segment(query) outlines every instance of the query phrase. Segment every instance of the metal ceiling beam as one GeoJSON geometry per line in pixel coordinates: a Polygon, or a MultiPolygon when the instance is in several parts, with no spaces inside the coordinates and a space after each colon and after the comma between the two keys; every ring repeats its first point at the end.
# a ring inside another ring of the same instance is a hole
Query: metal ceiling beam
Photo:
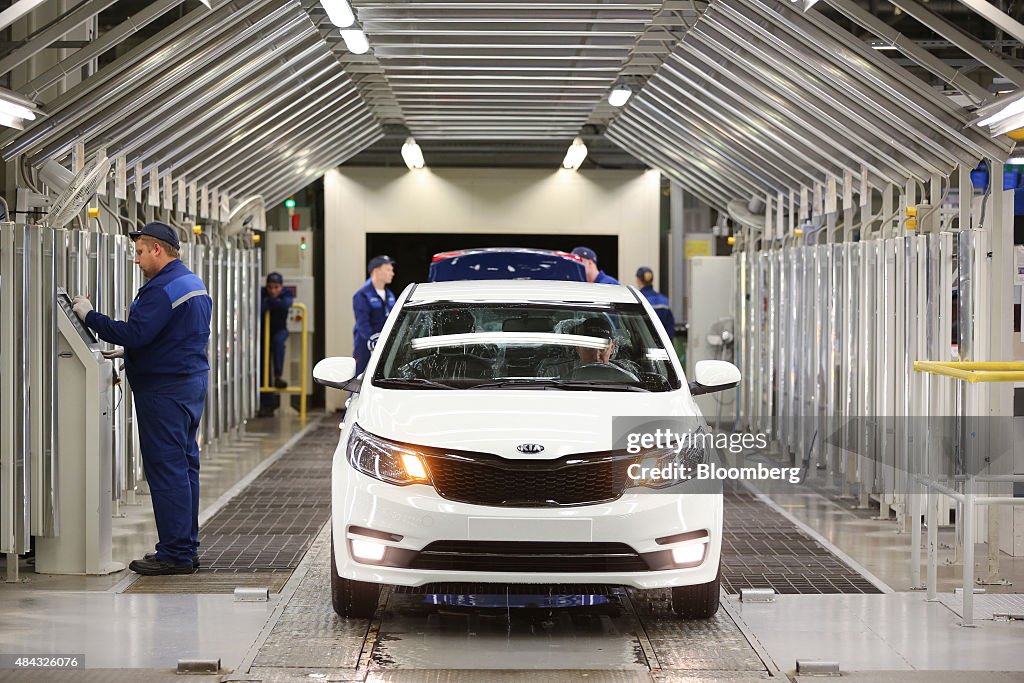
{"type": "Polygon", "coordinates": [[[914,62],[934,74],[966,96],[977,104],[985,101],[990,94],[986,89],[951,67],[928,51],[851,0],[824,0],[830,5],[849,19],[877,36],[888,44],[895,47],[914,62]]]}
{"type": "Polygon", "coordinates": [[[892,4],[936,33],[952,42],[959,48],[988,68],[1013,83],[1018,87],[1024,87],[1024,75],[1003,60],[980,45],[971,37],[949,22],[933,13],[923,5],[915,0],[889,0],[892,4]]]}
{"type": "Polygon", "coordinates": [[[81,49],[74,52],[52,67],[32,79],[19,89],[31,99],[36,99],[42,91],[122,42],[167,12],[181,4],[184,0],[158,0],[144,7],[137,13],[131,16],[120,24],[106,31],[81,49]]]}
{"type": "Polygon", "coordinates": [[[834,134],[848,137],[866,150],[857,157],[875,174],[885,177],[888,182],[902,182],[908,175],[925,176],[940,169],[938,163],[948,163],[948,155],[937,156],[897,128],[880,119],[877,112],[835,89],[830,82],[820,79],[807,69],[798,67],[800,63],[788,60],[786,56],[725,16],[709,13],[691,35],[694,41],[710,41],[712,48],[741,56],[743,65],[761,78],[766,85],[786,94],[796,103],[811,110],[833,129],[834,134]],[[902,150],[912,151],[914,158],[923,161],[929,168],[924,168],[915,160],[907,162],[907,155],[898,153],[893,147],[894,140],[902,150]],[[732,46],[720,41],[731,40],[732,46]]]}
{"type": "Polygon", "coordinates": [[[22,64],[57,41],[64,35],[76,27],[117,2],[117,0],[86,0],[43,29],[31,35],[25,45],[13,51],[0,60],[0,75],[6,74],[18,65],[22,64]]]}

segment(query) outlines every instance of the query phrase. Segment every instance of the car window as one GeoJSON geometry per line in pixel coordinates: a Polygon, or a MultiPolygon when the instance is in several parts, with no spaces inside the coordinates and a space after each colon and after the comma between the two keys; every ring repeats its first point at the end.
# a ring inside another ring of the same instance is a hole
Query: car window
{"type": "Polygon", "coordinates": [[[670,361],[672,350],[663,346],[651,319],[639,304],[565,305],[518,303],[449,302],[405,305],[382,351],[382,359],[373,378],[375,386],[397,388],[466,389],[540,387],[573,390],[590,389],[610,391],[667,391],[680,388],[680,380],[670,361]]]}

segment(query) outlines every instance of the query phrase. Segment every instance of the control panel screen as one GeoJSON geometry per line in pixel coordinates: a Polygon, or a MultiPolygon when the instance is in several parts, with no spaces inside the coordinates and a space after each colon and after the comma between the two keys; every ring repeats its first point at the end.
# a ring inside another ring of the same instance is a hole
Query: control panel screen
{"type": "Polygon", "coordinates": [[[92,330],[86,327],[74,312],[72,300],[64,289],[57,287],[57,303],[74,325],[85,343],[92,345],[97,343],[97,338],[92,330]]]}

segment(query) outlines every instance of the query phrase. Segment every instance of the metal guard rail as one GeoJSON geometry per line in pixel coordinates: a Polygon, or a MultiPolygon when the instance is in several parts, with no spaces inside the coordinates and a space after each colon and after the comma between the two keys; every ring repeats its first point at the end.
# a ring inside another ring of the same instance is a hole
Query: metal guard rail
{"type": "Polygon", "coordinates": [[[300,423],[305,425],[307,413],[308,369],[308,337],[307,333],[308,321],[307,310],[305,305],[301,303],[293,303],[290,308],[300,309],[301,317],[301,375],[300,386],[296,388],[291,387],[280,389],[270,386],[270,326],[269,321],[270,311],[266,312],[264,316],[263,363],[263,384],[260,388],[260,393],[286,393],[291,394],[298,393],[300,397],[300,423]]]}
{"type": "MultiPolygon", "coordinates": [[[[963,511],[963,548],[962,627],[973,627],[975,569],[974,564],[974,514],[976,505],[1024,505],[1024,498],[997,496],[978,496],[973,493],[974,482],[1024,482],[1024,475],[962,475],[953,478],[964,482],[965,491],[961,493],[929,477],[915,475],[914,480],[936,494],[947,496],[958,502],[963,511]]],[[[913,361],[913,371],[950,377],[967,383],[1000,382],[1024,382],[1024,362],[971,362],[913,361]]],[[[928,544],[927,599],[932,602],[936,599],[937,585],[937,520],[936,507],[929,492],[927,511],[928,544]]],[[[912,542],[914,570],[920,571],[920,529],[918,508],[913,526],[916,540],[912,542]]],[[[992,538],[988,539],[990,546],[997,541],[992,538]]],[[[964,420],[966,416],[961,414],[959,419],[964,420]]]]}

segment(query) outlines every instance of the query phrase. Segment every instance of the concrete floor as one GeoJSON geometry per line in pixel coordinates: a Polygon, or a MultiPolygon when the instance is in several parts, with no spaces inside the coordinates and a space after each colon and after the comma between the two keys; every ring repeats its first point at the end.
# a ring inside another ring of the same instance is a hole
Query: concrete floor
{"type": "MultiPolygon", "coordinates": [[[[861,566],[892,592],[880,595],[781,595],[771,604],[750,604],[728,597],[728,611],[746,637],[748,646],[766,662],[766,675],[782,671],[793,677],[797,660],[832,660],[854,680],[917,681],[922,672],[974,671],[979,680],[1024,681],[1024,622],[1002,622],[979,618],[976,628],[961,628],[957,601],[947,592],[943,602],[927,602],[923,593],[909,591],[909,535],[895,533],[895,522],[870,519],[815,491],[790,489],[771,492],[769,496],[786,515],[812,529],[856,566],[861,566]]],[[[88,669],[136,669],[154,674],[171,670],[179,659],[218,657],[233,680],[250,680],[256,672],[248,673],[263,645],[288,610],[307,610],[295,594],[303,580],[320,582],[308,589],[314,604],[329,601],[329,587],[324,583],[322,542],[304,560],[284,590],[265,603],[238,603],[230,595],[120,594],[133,575],[128,571],[106,577],[48,577],[35,574],[24,564],[19,584],[0,584],[0,653],[84,654],[88,669]]],[[[203,519],[208,518],[300,429],[296,419],[287,417],[250,422],[245,433],[211,446],[203,452],[203,519]]],[[[126,562],[150,550],[155,538],[148,498],[142,496],[115,521],[115,559],[126,562]]],[[[449,669],[446,680],[489,680],[455,673],[460,657],[474,653],[472,635],[457,629],[434,634],[430,670],[449,669]]],[[[319,679],[426,680],[427,671],[415,668],[413,661],[324,673],[319,679]]],[[[553,639],[549,646],[567,656],[551,658],[544,667],[582,670],[571,645],[584,634],[553,639]]],[[[312,628],[320,638],[352,630],[327,610],[312,628]]],[[[665,671],[634,671],[635,680],[684,680],[665,671]]],[[[939,565],[943,591],[958,583],[956,567],[939,565]]],[[[378,635],[372,626],[361,636],[358,627],[352,637],[366,639],[361,649],[374,650],[378,635]]],[[[1021,561],[1006,559],[1005,568],[1019,591],[1021,561]]],[[[392,611],[379,616],[376,626],[399,623],[402,615],[392,611]]],[[[599,634],[586,634],[588,645],[606,657],[599,634]]],[[[708,672],[685,680],[736,680],[708,672]]],[[[403,648],[391,641],[381,651],[400,654],[403,648]]],[[[294,671],[295,680],[314,680],[301,668],[294,671]]],[[[263,680],[293,680],[279,671],[263,680]]],[[[607,643],[608,648],[619,647],[620,633],[607,643]]],[[[57,680],[43,672],[31,680],[57,680]]],[[[978,557],[984,562],[984,546],[978,547],[978,557]]],[[[296,648],[304,636],[295,631],[296,648]]]]}

